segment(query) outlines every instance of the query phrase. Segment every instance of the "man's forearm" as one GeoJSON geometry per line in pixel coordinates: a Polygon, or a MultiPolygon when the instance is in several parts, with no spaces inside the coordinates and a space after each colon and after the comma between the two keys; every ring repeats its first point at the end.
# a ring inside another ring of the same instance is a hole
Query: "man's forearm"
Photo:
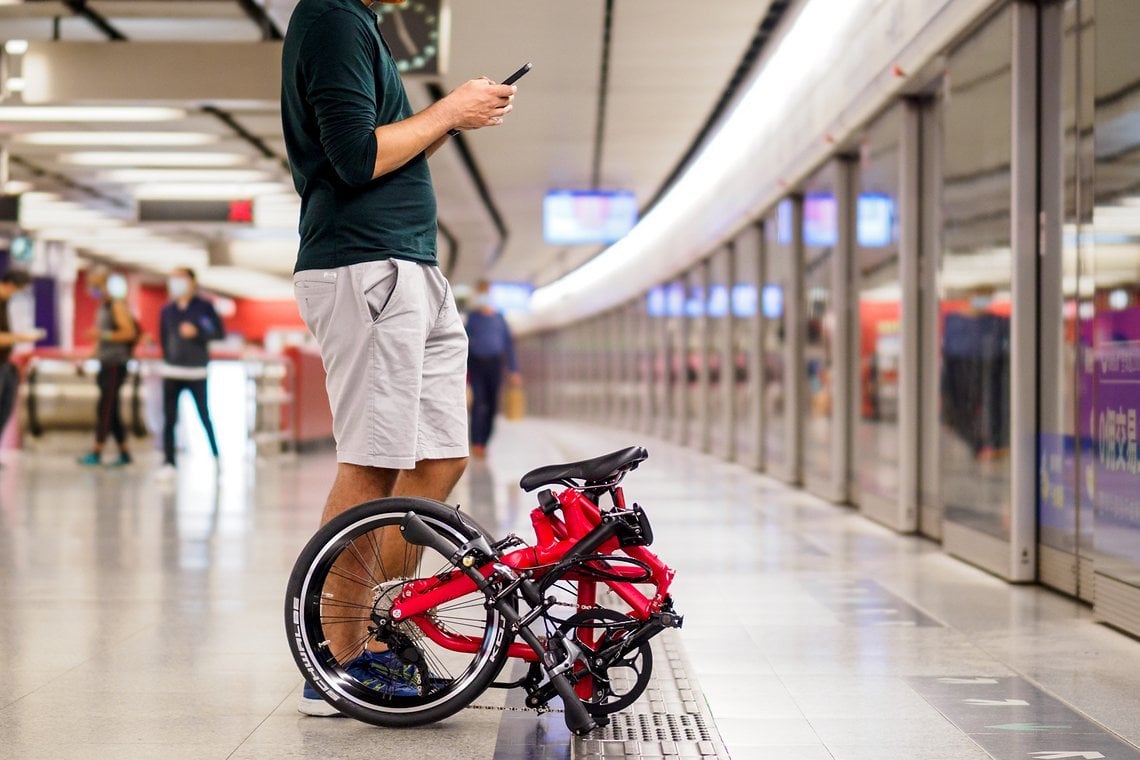
{"type": "Polygon", "coordinates": [[[441,145],[452,126],[437,103],[405,120],[375,128],[377,154],[373,177],[375,179],[396,170],[421,153],[431,153],[441,145]]]}
{"type": "Polygon", "coordinates": [[[430,158],[445,144],[449,141],[451,136],[449,132],[432,144],[426,151],[427,158],[430,158]]]}

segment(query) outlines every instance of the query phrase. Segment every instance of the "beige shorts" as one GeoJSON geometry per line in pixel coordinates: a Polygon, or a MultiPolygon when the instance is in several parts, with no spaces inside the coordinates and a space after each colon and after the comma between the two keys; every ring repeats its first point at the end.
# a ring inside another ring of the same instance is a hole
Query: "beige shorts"
{"type": "Polygon", "coordinates": [[[326,374],[339,462],[391,469],[412,469],[419,460],[464,457],[468,455],[467,413],[465,393],[467,338],[448,283],[437,267],[396,259],[390,259],[325,270],[301,271],[294,275],[295,294],[302,318],[318,341],[326,374]]]}

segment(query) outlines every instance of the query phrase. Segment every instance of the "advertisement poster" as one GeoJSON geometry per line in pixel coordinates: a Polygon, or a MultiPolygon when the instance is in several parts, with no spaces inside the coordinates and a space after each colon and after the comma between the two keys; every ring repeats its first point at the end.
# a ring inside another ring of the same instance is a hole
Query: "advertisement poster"
{"type": "Polygon", "coordinates": [[[1128,336],[1139,336],[1140,309],[1097,315],[1099,346],[1096,352],[1096,399],[1090,423],[1095,431],[1094,450],[1095,535],[1098,571],[1140,584],[1140,454],[1138,450],[1138,418],[1140,414],[1140,340],[1120,340],[1128,336]]]}

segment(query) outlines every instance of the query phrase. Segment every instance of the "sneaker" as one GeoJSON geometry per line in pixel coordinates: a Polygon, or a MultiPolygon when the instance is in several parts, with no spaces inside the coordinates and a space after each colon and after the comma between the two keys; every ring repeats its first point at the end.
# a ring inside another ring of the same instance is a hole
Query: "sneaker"
{"type": "Polygon", "coordinates": [[[102,460],[100,454],[94,452],[90,452],[77,460],[79,464],[85,466],[98,466],[102,464],[102,460]]]}
{"type": "Polygon", "coordinates": [[[133,463],[133,459],[129,453],[124,451],[120,453],[117,459],[112,462],[111,467],[118,467],[127,466],[133,463]]]}
{"type": "Polygon", "coordinates": [[[176,478],[177,472],[175,466],[169,463],[165,463],[155,474],[155,480],[159,482],[166,483],[173,482],[176,478]]]}
{"type": "MultiPolygon", "coordinates": [[[[366,651],[347,665],[344,670],[361,685],[393,697],[416,697],[420,695],[419,687],[415,682],[418,678],[414,666],[406,665],[395,655],[390,652],[378,653],[366,651]]],[[[320,696],[316,689],[306,681],[298,707],[298,711],[307,715],[319,717],[340,716],[339,711],[320,696]]]]}
{"type": "Polygon", "coordinates": [[[323,699],[317,690],[306,681],[297,708],[299,712],[305,715],[316,717],[341,717],[342,715],[333,705],[323,699]]]}

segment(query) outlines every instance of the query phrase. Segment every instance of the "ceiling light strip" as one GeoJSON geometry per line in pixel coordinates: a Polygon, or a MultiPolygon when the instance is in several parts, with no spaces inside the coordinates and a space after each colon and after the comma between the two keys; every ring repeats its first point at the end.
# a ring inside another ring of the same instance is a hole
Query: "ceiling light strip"
{"type": "Polygon", "coordinates": [[[92,122],[152,122],[171,121],[184,118],[187,114],[184,109],[166,107],[104,106],[0,106],[0,122],[40,123],[61,122],[87,123],[92,122]]]}
{"type": "Polygon", "coordinates": [[[65,175],[47,170],[38,165],[20,156],[11,155],[9,159],[11,164],[20,166],[35,177],[53,181],[68,189],[77,191],[91,197],[107,202],[116,207],[126,208],[130,205],[122,199],[107,194],[94,187],[75,181],[65,175]]]}
{"type": "Polygon", "coordinates": [[[220,136],[214,134],[194,132],[138,131],[45,131],[12,135],[13,142],[24,145],[49,146],[98,146],[121,147],[190,147],[206,145],[220,141],[220,136]]]}

